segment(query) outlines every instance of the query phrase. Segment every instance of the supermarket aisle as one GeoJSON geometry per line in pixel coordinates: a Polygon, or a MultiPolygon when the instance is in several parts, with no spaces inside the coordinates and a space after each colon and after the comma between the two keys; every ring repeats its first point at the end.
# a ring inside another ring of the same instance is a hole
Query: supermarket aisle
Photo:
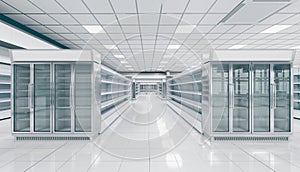
{"type": "MultiPolygon", "coordinates": [[[[63,171],[118,171],[122,172],[127,171],[149,172],[168,171],[184,172],[205,171],[300,171],[300,148],[299,144],[300,138],[300,128],[295,128],[296,130],[290,142],[271,143],[223,142],[206,142],[204,138],[190,128],[182,119],[166,106],[165,101],[154,95],[146,95],[144,96],[139,96],[137,100],[133,102],[131,107],[120,117],[116,123],[100,137],[93,142],[87,141],[15,141],[8,131],[10,126],[10,120],[0,121],[0,171],[63,171]]],[[[300,126],[300,121],[297,119],[295,126],[300,126]]]]}

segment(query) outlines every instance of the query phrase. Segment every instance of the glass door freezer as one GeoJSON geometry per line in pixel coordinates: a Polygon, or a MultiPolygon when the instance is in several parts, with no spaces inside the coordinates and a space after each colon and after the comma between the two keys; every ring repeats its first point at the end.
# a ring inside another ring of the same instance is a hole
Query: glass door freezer
{"type": "Polygon", "coordinates": [[[204,65],[203,85],[209,87],[203,91],[203,116],[204,134],[214,138],[224,138],[228,136],[241,137],[266,137],[287,136],[291,131],[291,64],[288,62],[228,62],[209,62],[204,65]]]}

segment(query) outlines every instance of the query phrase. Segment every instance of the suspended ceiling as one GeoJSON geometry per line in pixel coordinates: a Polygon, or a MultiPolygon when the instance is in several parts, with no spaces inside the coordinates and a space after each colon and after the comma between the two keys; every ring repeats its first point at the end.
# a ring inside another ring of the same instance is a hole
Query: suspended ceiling
{"type": "Polygon", "coordinates": [[[300,45],[300,0],[294,0],[168,0],[43,0],[2,0],[0,4],[0,10],[2,14],[62,44],[72,49],[94,49],[101,53],[105,64],[119,71],[181,71],[198,64],[202,53],[210,49],[226,49],[230,48],[253,49],[289,49],[300,45]],[[276,33],[270,33],[265,30],[275,25],[287,27],[276,33]],[[91,33],[85,28],[89,26],[102,28],[98,34],[91,33]]]}

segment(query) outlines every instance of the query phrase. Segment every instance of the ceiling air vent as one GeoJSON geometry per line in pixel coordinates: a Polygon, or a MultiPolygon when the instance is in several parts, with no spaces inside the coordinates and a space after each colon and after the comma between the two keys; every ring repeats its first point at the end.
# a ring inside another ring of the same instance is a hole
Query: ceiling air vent
{"type": "Polygon", "coordinates": [[[221,20],[222,23],[229,24],[256,24],[263,19],[264,19],[271,15],[280,9],[288,5],[290,0],[250,0],[246,1],[243,1],[239,4],[229,13],[221,20]]]}

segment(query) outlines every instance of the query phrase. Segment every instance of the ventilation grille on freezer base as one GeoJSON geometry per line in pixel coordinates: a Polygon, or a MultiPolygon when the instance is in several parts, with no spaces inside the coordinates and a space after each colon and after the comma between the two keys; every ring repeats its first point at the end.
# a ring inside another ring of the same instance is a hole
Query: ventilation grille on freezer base
{"type": "Polygon", "coordinates": [[[213,137],[213,140],[216,141],[288,141],[288,137],[284,136],[278,137],[227,137],[221,136],[223,137],[213,137]]]}
{"type": "Polygon", "coordinates": [[[16,140],[90,140],[90,138],[88,137],[16,137],[16,140]]]}

